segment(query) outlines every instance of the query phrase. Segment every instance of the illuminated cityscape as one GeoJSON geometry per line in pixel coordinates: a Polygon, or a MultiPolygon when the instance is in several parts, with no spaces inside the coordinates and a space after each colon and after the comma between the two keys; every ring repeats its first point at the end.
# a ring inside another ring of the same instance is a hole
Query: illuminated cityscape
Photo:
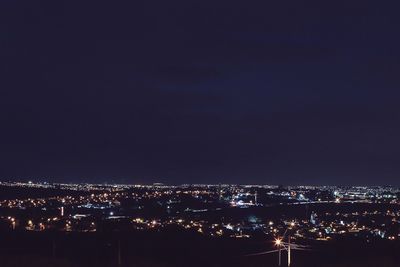
{"type": "MultiPolygon", "coordinates": [[[[66,184],[27,182],[0,182],[1,192],[8,192],[9,197],[0,199],[0,228],[2,232],[81,233],[105,233],[109,232],[128,233],[161,233],[173,230],[177,235],[189,233],[212,240],[263,240],[273,243],[275,239],[280,244],[282,236],[291,241],[282,247],[293,253],[312,251],[316,247],[349,239],[365,243],[372,243],[384,241],[389,244],[400,240],[400,188],[376,186],[371,187],[355,186],[290,186],[258,185],[200,184],[170,185],[156,184],[150,185],[106,184],[66,184]]],[[[264,252],[246,251],[250,255],[262,256],[264,252]]],[[[269,252],[278,251],[281,263],[283,249],[265,251],[269,252]]]]}
{"type": "Polygon", "coordinates": [[[131,230],[160,230],[171,225],[180,227],[182,231],[191,230],[214,237],[250,238],[255,235],[263,234],[274,237],[280,236],[287,230],[293,232],[292,238],[303,240],[321,240],[325,241],[342,236],[352,236],[367,240],[378,238],[396,241],[400,236],[400,190],[392,187],[371,187],[301,186],[289,187],[254,185],[191,185],[169,186],[160,184],[152,185],[122,185],[29,183],[1,182],[2,190],[13,189],[36,190],[45,191],[49,197],[3,199],[0,203],[2,225],[16,230],[43,231],[50,230],[88,232],[95,231],[107,224],[128,224],[131,230]]]}

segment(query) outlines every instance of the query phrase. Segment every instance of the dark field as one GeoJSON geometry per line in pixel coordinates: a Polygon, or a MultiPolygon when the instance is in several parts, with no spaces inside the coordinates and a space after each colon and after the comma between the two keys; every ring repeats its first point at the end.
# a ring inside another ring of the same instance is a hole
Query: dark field
{"type": "MultiPolygon", "coordinates": [[[[161,232],[147,232],[125,233],[111,232],[105,233],[15,232],[1,232],[0,247],[1,266],[78,266],[119,266],[119,259],[122,266],[277,266],[278,260],[277,253],[273,254],[257,256],[244,256],[248,254],[273,249],[271,240],[251,239],[242,240],[234,239],[218,239],[206,237],[190,232],[178,233],[171,229],[161,232]]],[[[347,239],[328,243],[315,242],[311,244],[313,251],[293,251],[292,266],[377,266],[397,266],[400,259],[400,244],[386,241],[369,243],[347,239]]],[[[283,266],[286,266],[286,253],[283,253],[283,266]]]]}

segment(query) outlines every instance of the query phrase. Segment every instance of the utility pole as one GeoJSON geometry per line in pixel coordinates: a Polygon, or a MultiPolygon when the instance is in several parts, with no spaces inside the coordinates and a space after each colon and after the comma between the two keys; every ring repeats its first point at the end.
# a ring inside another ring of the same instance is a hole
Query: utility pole
{"type": "Polygon", "coordinates": [[[291,265],[291,249],[290,236],[288,236],[288,267],[292,266],[291,265]]]}
{"type": "Polygon", "coordinates": [[[278,255],[279,259],[278,257],[278,266],[281,266],[281,248],[279,245],[279,250],[278,255]]]}
{"type": "Polygon", "coordinates": [[[121,242],[119,238],[118,240],[118,256],[117,254],[118,260],[118,266],[121,266],[122,265],[121,252],[121,242]]]}
{"type": "Polygon", "coordinates": [[[278,266],[282,266],[282,250],[286,250],[287,252],[287,267],[291,267],[292,258],[291,255],[292,250],[310,250],[312,249],[308,249],[308,246],[291,243],[291,238],[292,237],[288,236],[288,242],[284,242],[284,239],[281,237],[276,238],[275,241],[275,250],[267,251],[259,253],[252,254],[246,255],[249,256],[254,256],[267,254],[274,253],[278,252],[278,266]]]}
{"type": "Polygon", "coordinates": [[[282,243],[282,239],[278,238],[276,239],[275,240],[275,244],[278,248],[278,266],[281,266],[281,251],[282,243]]]}

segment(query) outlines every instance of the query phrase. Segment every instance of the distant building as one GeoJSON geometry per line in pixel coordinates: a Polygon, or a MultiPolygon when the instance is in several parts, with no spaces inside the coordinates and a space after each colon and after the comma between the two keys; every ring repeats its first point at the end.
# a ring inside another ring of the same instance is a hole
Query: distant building
{"type": "Polygon", "coordinates": [[[310,218],[310,222],[313,224],[317,224],[317,214],[313,212],[312,211],[310,218]]]}

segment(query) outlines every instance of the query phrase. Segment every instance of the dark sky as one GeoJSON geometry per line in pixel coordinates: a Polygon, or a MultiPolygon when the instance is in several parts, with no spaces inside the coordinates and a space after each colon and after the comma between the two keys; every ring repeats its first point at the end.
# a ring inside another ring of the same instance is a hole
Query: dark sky
{"type": "Polygon", "coordinates": [[[46,178],[51,181],[126,182],[206,183],[327,184],[400,184],[400,33],[399,7],[384,1],[248,1],[202,0],[168,1],[164,0],[106,1],[34,1],[2,0],[0,7],[0,180],[46,178]]]}

